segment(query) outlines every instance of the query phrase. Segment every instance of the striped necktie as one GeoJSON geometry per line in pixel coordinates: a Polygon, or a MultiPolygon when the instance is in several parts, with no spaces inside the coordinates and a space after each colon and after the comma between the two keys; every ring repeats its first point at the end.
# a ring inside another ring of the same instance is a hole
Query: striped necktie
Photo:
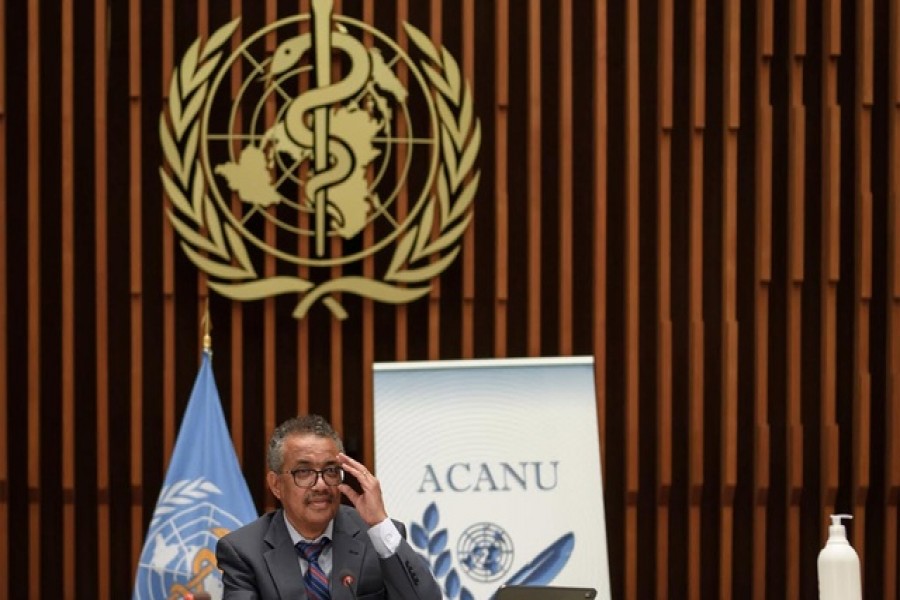
{"type": "Polygon", "coordinates": [[[330,600],[329,584],[328,579],[318,562],[318,558],[323,550],[331,541],[326,537],[323,537],[320,541],[313,543],[309,543],[301,541],[296,544],[296,548],[299,554],[308,561],[308,568],[304,578],[306,584],[308,597],[312,600],[330,600]]]}

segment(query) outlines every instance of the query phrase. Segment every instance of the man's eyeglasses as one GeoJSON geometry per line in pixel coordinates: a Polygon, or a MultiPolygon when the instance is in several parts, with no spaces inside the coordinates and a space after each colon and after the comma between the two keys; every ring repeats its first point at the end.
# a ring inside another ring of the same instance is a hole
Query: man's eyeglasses
{"type": "Polygon", "coordinates": [[[295,485],[302,488],[310,488],[315,486],[320,476],[325,483],[329,486],[336,486],[342,483],[344,474],[343,468],[336,466],[329,466],[319,470],[303,467],[284,472],[291,475],[295,485]]]}

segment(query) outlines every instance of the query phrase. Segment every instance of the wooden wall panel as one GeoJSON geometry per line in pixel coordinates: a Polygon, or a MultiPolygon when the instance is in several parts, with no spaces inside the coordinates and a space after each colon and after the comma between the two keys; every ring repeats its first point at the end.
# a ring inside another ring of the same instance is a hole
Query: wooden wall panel
{"type": "Polygon", "coordinates": [[[688,324],[688,442],[689,448],[688,471],[688,599],[697,600],[701,597],[701,542],[702,502],[704,494],[704,435],[705,431],[704,412],[705,395],[704,384],[704,344],[705,334],[703,292],[704,265],[703,192],[705,172],[703,159],[704,151],[706,80],[706,0],[692,0],[690,12],[689,123],[689,162],[690,176],[687,193],[689,197],[688,210],[688,324]]]}
{"type": "Polygon", "coordinates": [[[871,111],[874,99],[873,30],[874,8],[872,0],[862,0],[856,6],[856,64],[857,84],[854,111],[856,137],[854,141],[855,167],[854,177],[855,217],[854,273],[853,397],[852,448],[853,459],[852,480],[852,512],[854,519],[851,541],[858,547],[861,560],[865,560],[865,542],[867,499],[870,484],[869,471],[869,439],[871,406],[870,344],[872,275],[872,169],[871,165],[872,121],[871,111]]]}
{"type": "Polygon", "coordinates": [[[563,355],[573,355],[573,263],[573,185],[574,152],[573,77],[573,11],[572,0],[562,0],[559,4],[559,61],[560,67],[557,79],[559,88],[559,114],[558,153],[559,182],[558,186],[559,218],[559,312],[558,343],[559,353],[563,355]]]}
{"type": "Polygon", "coordinates": [[[786,564],[785,597],[799,597],[801,592],[800,554],[801,504],[805,476],[804,469],[804,431],[802,415],[802,373],[801,369],[802,329],[802,293],[805,280],[804,230],[806,194],[805,186],[806,118],[803,81],[806,53],[806,23],[805,0],[790,0],[787,75],[788,95],[787,175],[786,304],[785,369],[786,429],[786,518],[784,555],[786,564]]]}
{"type": "Polygon", "coordinates": [[[527,319],[526,356],[539,356],[541,345],[541,287],[543,240],[542,218],[543,214],[542,176],[545,160],[541,151],[543,138],[542,101],[542,28],[540,0],[527,0],[527,34],[526,41],[527,63],[527,96],[523,99],[527,104],[527,161],[525,170],[527,179],[527,226],[526,230],[527,248],[526,258],[527,270],[527,319]]]}
{"type": "Polygon", "coordinates": [[[640,397],[638,364],[639,350],[639,320],[640,310],[639,277],[640,261],[639,246],[640,182],[641,178],[640,157],[640,60],[639,53],[640,25],[638,0],[629,0],[625,5],[624,58],[624,146],[623,169],[624,191],[623,242],[621,250],[623,281],[620,291],[624,308],[622,315],[624,333],[623,337],[624,363],[623,367],[624,387],[622,400],[624,404],[624,443],[625,567],[625,593],[627,597],[637,597],[638,591],[638,498],[640,493],[639,454],[640,438],[639,431],[639,407],[640,397]]]}
{"type": "Polygon", "coordinates": [[[607,353],[606,332],[607,310],[607,262],[608,258],[607,243],[607,195],[608,183],[607,172],[608,150],[608,103],[607,99],[608,79],[608,28],[607,5],[605,0],[598,0],[594,3],[593,82],[594,101],[592,142],[593,188],[594,193],[592,230],[593,240],[591,257],[593,281],[592,296],[594,310],[593,319],[593,350],[595,361],[595,374],[597,390],[598,426],[600,437],[602,469],[606,472],[607,453],[605,448],[607,424],[606,361],[607,353]]]}
{"type": "MultiPolygon", "coordinates": [[[[108,151],[107,142],[108,121],[106,117],[108,84],[106,68],[107,30],[108,24],[104,0],[95,0],[94,7],[93,36],[94,74],[92,88],[95,106],[93,134],[94,158],[93,184],[95,189],[94,228],[95,308],[95,346],[96,416],[95,420],[97,524],[96,531],[96,576],[98,582],[110,582],[111,562],[110,479],[110,425],[109,412],[110,398],[108,374],[110,366],[109,357],[109,331],[107,319],[109,298],[108,287],[108,251],[107,237],[109,232],[107,214],[108,199],[107,172],[108,151]]],[[[99,600],[109,600],[111,595],[111,585],[99,585],[96,594],[99,600]]]]}
{"type": "MultiPolygon", "coordinates": [[[[175,232],[171,227],[165,227],[162,232],[162,243],[160,248],[162,277],[161,287],[162,297],[162,326],[163,332],[162,349],[162,428],[163,444],[165,448],[164,462],[168,462],[174,447],[176,431],[175,398],[176,391],[175,376],[176,365],[175,338],[176,326],[175,253],[177,249],[175,232]]],[[[162,40],[160,68],[161,88],[165,90],[164,99],[168,103],[170,95],[177,92],[177,87],[170,85],[176,64],[174,42],[175,20],[173,0],[164,0],[161,4],[161,36],[162,40]]],[[[165,221],[168,208],[164,199],[160,197],[160,213],[165,221]]],[[[170,175],[172,168],[166,168],[170,175]]]]}
{"type": "MultiPolygon", "coordinates": [[[[74,84],[74,9],[70,0],[62,2],[60,67],[61,71],[61,126],[60,137],[61,161],[61,271],[61,285],[63,290],[75,290],[75,205],[74,84]]],[[[75,423],[75,298],[73,293],[62,293],[61,368],[61,411],[62,423],[75,423]]],[[[75,539],[75,428],[62,426],[61,431],[61,451],[57,459],[60,466],[63,508],[62,533],[63,539],[75,539]]],[[[75,544],[62,549],[62,581],[75,582],[75,544]]],[[[75,586],[66,586],[62,596],[67,599],[75,598],[75,586]]]]}
{"type": "MultiPolygon", "coordinates": [[[[204,317],[209,310],[218,385],[236,449],[259,509],[274,506],[264,484],[264,443],[272,426],[294,412],[322,411],[344,435],[349,452],[374,462],[372,363],[379,361],[594,354],[613,597],[815,598],[815,551],[825,540],[828,513],[852,511],[851,538],[864,563],[866,597],[898,598],[898,513],[900,501],[900,19],[896,0],[757,0],[631,0],[620,4],[597,0],[335,0],[335,8],[410,45],[402,24],[409,21],[454,55],[475,99],[482,138],[475,217],[456,260],[417,302],[396,306],[341,294],[347,320],[318,304],[299,322],[284,297],[240,304],[217,295],[181,251],[160,179],[159,117],[169,98],[173,70],[191,43],[241,15],[230,49],[267,23],[310,8],[310,1],[59,2],[0,2],[0,182],[0,597],[113,597],[130,593],[134,570],[197,367],[204,317]],[[56,535],[79,544],[52,545],[56,535]]],[[[245,74],[236,69],[224,85],[236,97],[245,74]]],[[[371,256],[358,269],[373,278],[383,265],[371,256]]],[[[403,214],[414,208],[405,192],[396,203],[403,214]]],[[[260,269],[271,276],[281,268],[269,257],[260,269]]],[[[260,231],[270,244],[279,239],[271,224],[260,231]]],[[[371,246],[379,232],[369,228],[363,242],[371,246]]],[[[311,242],[299,240],[296,251],[308,255],[311,242]]]]}
{"type": "Polygon", "coordinates": [[[494,298],[494,321],[493,342],[494,355],[498,357],[507,356],[508,294],[508,263],[510,254],[509,249],[508,223],[509,209],[508,165],[509,103],[509,69],[510,37],[508,17],[509,13],[509,0],[497,0],[495,11],[495,50],[494,71],[496,75],[494,86],[495,99],[494,116],[495,133],[493,162],[494,174],[494,187],[493,192],[496,226],[494,248],[495,275],[494,298]]]}
{"type": "MultiPolygon", "coordinates": [[[[0,293],[0,350],[0,440],[7,441],[9,436],[8,415],[8,393],[9,387],[7,360],[8,338],[8,305],[6,293],[8,277],[7,243],[9,234],[8,229],[7,194],[6,185],[0,188],[0,293]]],[[[9,518],[9,458],[6,443],[0,443],[0,525],[6,526],[9,518]]],[[[6,77],[0,77],[0,181],[6,181],[8,171],[6,156],[7,127],[6,122],[7,107],[6,102],[6,77]]],[[[9,533],[0,537],[0,562],[4,567],[0,572],[0,592],[9,589],[9,533]]],[[[0,48],[0,72],[6,72],[6,49],[4,43],[0,48]]],[[[0,30],[6,30],[6,12],[4,3],[0,3],[0,30]]]]}
{"type": "Polygon", "coordinates": [[[41,170],[40,117],[41,69],[40,8],[37,2],[31,2],[28,6],[26,27],[28,32],[27,61],[27,96],[28,100],[27,125],[28,170],[27,177],[27,295],[28,301],[27,354],[29,358],[27,370],[27,434],[28,456],[27,475],[28,497],[28,588],[36,595],[40,595],[41,528],[40,524],[41,492],[40,476],[42,455],[41,450],[41,366],[39,357],[41,352],[41,316],[37,308],[40,304],[41,292],[41,170]]]}
{"type": "Polygon", "coordinates": [[[660,0],[658,24],[659,47],[657,53],[658,58],[657,159],[657,201],[658,221],[656,271],[658,292],[657,307],[657,426],[656,521],[656,598],[668,598],[669,530],[672,478],[672,420],[673,416],[672,397],[672,274],[671,262],[672,250],[671,216],[672,206],[672,147],[674,72],[674,1],[660,0]]]}
{"type": "Polygon", "coordinates": [[[823,535],[827,534],[826,521],[834,509],[839,483],[838,461],[839,433],[837,422],[837,317],[838,285],[840,281],[840,236],[839,219],[841,174],[840,165],[840,127],[841,109],[838,102],[841,15],[839,11],[840,7],[836,0],[824,2],[822,9],[822,86],[821,216],[820,337],[820,389],[821,401],[820,424],[820,517],[823,535]]]}
{"type": "MultiPolygon", "coordinates": [[[[264,431],[272,431],[276,426],[276,396],[278,389],[276,380],[275,325],[275,298],[269,297],[262,301],[262,330],[256,333],[262,337],[263,374],[262,405],[262,423],[264,431]]],[[[320,376],[327,379],[328,384],[324,385],[326,392],[319,399],[319,406],[326,405],[333,409],[335,397],[329,394],[335,369],[339,369],[340,361],[335,365],[329,359],[327,367],[322,369],[320,376]]],[[[263,235],[265,243],[271,247],[276,246],[276,227],[272,221],[266,221],[263,235]]],[[[269,23],[277,19],[276,0],[266,0],[264,4],[264,22],[269,23]]],[[[274,123],[277,107],[272,96],[265,102],[265,123],[274,123]]],[[[263,264],[263,270],[266,277],[276,276],[276,266],[274,257],[270,254],[266,254],[263,264]]],[[[264,42],[267,55],[275,52],[278,40],[272,35],[267,35],[264,42]]],[[[334,340],[333,329],[329,329],[329,349],[341,340],[334,340]]],[[[338,431],[341,427],[340,414],[336,414],[334,426],[338,431]]],[[[275,506],[273,498],[267,498],[266,509],[271,510],[275,506]]],[[[321,211],[317,211],[316,219],[321,215],[321,211]]],[[[323,348],[320,355],[328,352],[323,348]]]]}
{"type": "MultiPolygon", "coordinates": [[[[298,392],[296,406],[299,415],[310,411],[310,400],[311,393],[301,391],[310,389],[311,373],[312,368],[309,361],[299,361],[296,384],[298,392]]],[[[297,325],[297,356],[306,356],[310,351],[310,334],[309,321],[303,318],[297,325]]],[[[235,313],[233,326],[236,330],[237,339],[240,340],[243,335],[243,315],[235,313]]],[[[309,238],[303,237],[298,244],[298,254],[306,256],[311,251],[309,238]]],[[[310,7],[309,0],[302,0],[298,6],[298,12],[305,14],[309,13],[310,7]]],[[[371,316],[371,301],[364,304],[364,317],[367,322],[371,316]]],[[[231,14],[236,18],[241,15],[241,9],[240,2],[235,2],[231,14]]],[[[309,268],[304,265],[298,268],[298,276],[304,278],[308,277],[309,268]]],[[[302,74],[301,85],[309,85],[309,74],[302,74]]],[[[363,270],[368,273],[373,267],[372,262],[367,260],[363,270]]],[[[369,341],[364,344],[364,351],[372,352],[369,341]]],[[[233,81],[236,90],[242,82],[243,78],[233,81]]],[[[366,15],[372,20],[372,12],[371,7],[367,7],[366,15]]],[[[237,206],[242,202],[236,196],[233,201],[237,206]]],[[[236,356],[235,361],[243,361],[243,356],[236,356]]],[[[368,451],[371,444],[365,444],[364,448],[368,451]]],[[[369,378],[361,374],[368,383],[369,378]]],[[[372,452],[369,456],[374,456],[374,447],[372,452]]],[[[234,42],[239,44],[239,39],[234,42]]]]}
{"type": "Polygon", "coordinates": [[[756,183],[754,198],[755,209],[754,228],[754,322],[753,326],[754,352],[752,381],[754,404],[753,468],[752,485],[753,524],[752,585],[753,598],[761,600],[767,597],[767,545],[773,536],[767,535],[767,510],[771,480],[770,473],[769,370],[770,289],[772,282],[772,196],[773,113],[770,92],[771,80],[771,65],[774,49],[773,0],[761,0],[757,5],[754,115],[756,120],[755,127],[754,172],[756,183]]]}
{"type": "MultiPolygon", "coordinates": [[[[468,360],[474,357],[475,333],[476,277],[477,262],[475,241],[478,221],[473,220],[464,235],[461,257],[463,272],[462,281],[461,342],[460,356],[468,360]]],[[[467,81],[474,82],[476,78],[475,63],[476,59],[475,42],[476,23],[474,0],[462,0],[461,12],[462,34],[462,53],[460,58],[463,78],[467,81]]],[[[467,181],[471,182],[473,175],[469,174],[467,181]]],[[[477,98],[478,90],[472,89],[473,92],[477,98]]]]}
{"type": "MultiPolygon", "coordinates": [[[[374,363],[375,351],[374,322],[374,302],[370,299],[363,299],[363,305],[362,362],[363,372],[359,374],[363,381],[362,391],[363,395],[363,455],[368,465],[374,465],[374,412],[372,403],[364,400],[374,396],[374,388],[370,365],[374,363]]],[[[363,22],[370,25],[374,25],[374,0],[366,0],[363,7],[363,22]]],[[[364,260],[363,273],[369,277],[374,277],[374,257],[368,257],[364,260]]],[[[365,245],[371,245],[374,241],[374,232],[369,229],[365,234],[365,245]]],[[[305,407],[298,407],[298,412],[303,413],[305,407]]]]}
{"type": "Polygon", "coordinates": [[[884,557],[879,566],[884,572],[884,598],[898,597],[898,571],[900,567],[898,560],[898,510],[900,506],[900,3],[891,2],[889,14],[889,48],[888,107],[888,170],[890,174],[888,183],[887,240],[887,316],[886,383],[885,396],[886,414],[885,475],[884,557]]]}
{"type": "MultiPolygon", "coordinates": [[[[131,489],[130,550],[130,563],[137,566],[142,544],[141,535],[145,527],[143,491],[144,433],[143,404],[144,374],[142,367],[144,356],[143,323],[144,315],[143,289],[142,202],[144,189],[142,162],[144,156],[142,118],[142,49],[141,5],[140,0],[129,0],[128,23],[128,135],[128,149],[129,263],[128,275],[130,302],[130,482],[131,489]]],[[[148,507],[148,512],[152,512],[152,507],[148,507]]]]}
{"type": "Polygon", "coordinates": [[[720,537],[719,598],[731,598],[733,586],[735,492],[738,482],[738,347],[739,325],[737,317],[738,223],[738,150],[741,120],[740,115],[740,24],[741,2],[737,0],[726,0],[723,9],[723,47],[722,143],[721,258],[721,350],[720,477],[720,537]]]}

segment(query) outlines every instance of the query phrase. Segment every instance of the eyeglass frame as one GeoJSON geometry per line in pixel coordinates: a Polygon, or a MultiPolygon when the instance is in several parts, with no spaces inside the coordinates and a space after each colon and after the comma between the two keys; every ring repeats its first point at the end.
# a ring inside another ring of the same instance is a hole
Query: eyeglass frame
{"type": "Polygon", "coordinates": [[[315,487],[320,477],[328,487],[336,487],[343,483],[345,472],[343,468],[338,465],[330,465],[320,469],[316,469],[309,467],[298,467],[294,469],[286,471],[282,471],[281,474],[290,474],[293,482],[297,487],[304,489],[309,489],[315,487]],[[301,485],[297,479],[297,474],[301,471],[307,471],[311,474],[315,474],[311,483],[307,485],[301,485]],[[336,470],[340,477],[339,481],[332,484],[325,477],[326,471],[336,470]]]}

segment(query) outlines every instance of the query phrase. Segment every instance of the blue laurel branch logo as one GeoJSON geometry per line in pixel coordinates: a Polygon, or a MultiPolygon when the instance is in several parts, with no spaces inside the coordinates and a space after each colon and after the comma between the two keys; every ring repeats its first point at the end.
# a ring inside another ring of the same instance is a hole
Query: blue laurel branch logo
{"type": "Polygon", "coordinates": [[[429,567],[443,589],[445,596],[451,599],[460,598],[460,600],[474,600],[474,596],[466,587],[462,586],[459,575],[452,564],[452,552],[447,548],[448,534],[446,529],[437,530],[439,522],[439,510],[433,501],[426,509],[423,515],[422,524],[412,522],[410,529],[411,541],[421,551],[420,555],[429,567]]]}
{"type": "MultiPolygon", "coordinates": [[[[447,547],[449,535],[446,529],[438,529],[440,516],[436,503],[432,502],[425,509],[421,524],[410,522],[410,537],[414,546],[419,549],[421,558],[430,569],[441,587],[448,599],[474,600],[474,596],[466,587],[462,586],[459,574],[453,566],[452,552],[447,547]]],[[[566,565],[574,549],[575,537],[574,532],[568,532],[550,544],[508,579],[503,585],[526,585],[537,586],[550,584],[566,565]]]]}
{"type": "Polygon", "coordinates": [[[569,532],[558,539],[541,552],[507,581],[505,585],[546,585],[552,582],[553,580],[566,565],[574,548],[575,538],[573,533],[569,532]]]}

